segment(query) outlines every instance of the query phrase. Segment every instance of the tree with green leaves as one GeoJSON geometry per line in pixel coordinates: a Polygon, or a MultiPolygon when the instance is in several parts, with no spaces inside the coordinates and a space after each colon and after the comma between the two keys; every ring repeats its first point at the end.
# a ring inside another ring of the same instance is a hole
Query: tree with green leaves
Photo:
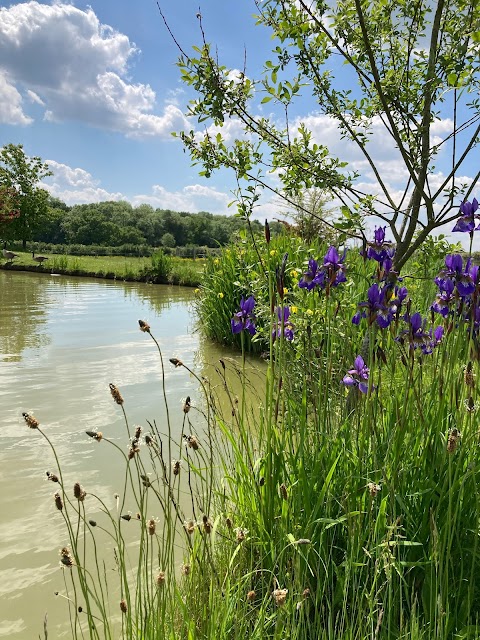
{"type": "Polygon", "coordinates": [[[5,237],[21,240],[25,248],[27,241],[32,239],[48,213],[48,201],[49,193],[38,185],[43,178],[52,175],[47,164],[38,157],[28,157],[25,153],[22,145],[7,144],[0,151],[0,189],[14,191],[19,215],[13,219],[5,230],[5,237]]]}
{"type": "Polygon", "coordinates": [[[202,41],[191,57],[181,49],[179,65],[184,82],[195,90],[197,97],[190,103],[189,114],[198,123],[210,124],[201,135],[195,127],[179,135],[204,177],[225,166],[233,171],[239,186],[237,195],[240,214],[249,216],[264,190],[272,191],[294,206],[299,194],[313,188],[332,193],[341,206],[343,232],[365,240],[364,228],[366,215],[388,226],[397,247],[395,265],[398,271],[432,231],[456,219],[460,202],[469,198],[479,178],[478,165],[473,176],[463,180],[465,162],[480,139],[479,56],[480,52],[480,3],[469,0],[385,0],[376,3],[365,0],[256,0],[258,25],[270,30],[274,44],[271,57],[256,78],[250,77],[245,65],[240,73],[223,66],[205,36],[202,18],[198,13],[202,41]],[[335,157],[298,115],[298,108],[307,97],[324,123],[334,124],[345,145],[359,152],[374,189],[358,187],[359,172],[349,171],[344,158],[335,157]],[[222,125],[231,118],[244,129],[242,135],[230,143],[222,133],[222,125]],[[387,145],[396,156],[397,178],[393,182],[390,164],[382,162],[379,152],[387,145]],[[269,117],[262,115],[261,103],[273,111],[269,117]],[[281,186],[269,179],[274,172],[281,186]],[[434,166],[442,161],[442,171],[434,166]]]}

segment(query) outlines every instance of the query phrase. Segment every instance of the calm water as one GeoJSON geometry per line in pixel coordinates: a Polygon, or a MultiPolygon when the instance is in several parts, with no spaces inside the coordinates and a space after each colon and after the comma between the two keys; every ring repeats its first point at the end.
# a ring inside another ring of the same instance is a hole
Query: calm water
{"type": "MultiPolygon", "coordinates": [[[[56,472],[55,460],[47,444],[36,431],[28,429],[21,416],[22,411],[32,412],[54,443],[62,465],[66,486],[78,481],[89,491],[97,493],[113,508],[114,493],[121,488],[120,462],[111,450],[85,436],[85,430],[100,430],[122,447],[126,446],[124,426],[120,411],[111,398],[108,385],[113,381],[121,390],[131,425],[139,424],[147,427],[146,420],[155,420],[161,425],[165,415],[160,382],[160,365],[157,351],[149,336],[138,330],[138,318],[148,320],[166,358],[177,357],[190,367],[204,374],[198,363],[216,362],[222,353],[212,345],[199,343],[191,308],[192,290],[178,287],[154,286],[0,271],[0,513],[0,638],[32,640],[41,634],[44,615],[48,611],[49,638],[69,637],[66,604],[53,593],[64,590],[63,573],[59,566],[58,550],[68,542],[61,515],[52,504],[56,485],[46,480],[46,471],[56,472]]],[[[167,386],[170,410],[182,417],[182,399],[189,395],[195,398],[196,385],[183,368],[175,369],[167,363],[167,386]]]]}

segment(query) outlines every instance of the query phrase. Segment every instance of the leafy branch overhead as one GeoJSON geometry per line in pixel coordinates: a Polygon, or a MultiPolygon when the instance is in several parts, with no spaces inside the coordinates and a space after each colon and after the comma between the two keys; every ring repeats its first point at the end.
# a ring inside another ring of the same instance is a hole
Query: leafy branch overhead
{"type": "Polygon", "coordinates": [[[466,0],[440,0],[434,4],[425,0],[387,0],[372,3],[364,0],[344,0],[336,2],[306,2],[302,0],[256,0],[258,28],[269,28],[274,43],[271,58],[265,62],[256,80],[249,76],[245,57],[242,71],[229,69],[221,63],[207,39],[199,13],[201,43],[190,56],[181,50],[179,65],[183,81],[197,93],[187,112],[195,122],[191,130],[177,133],[190,153],[193,163],[201,165],[201,174],[207,177],[220,168],[233,169],[239,186],[237,195],[240,202],[244,180],[255,185],[256,198],[246,199],[254,207],[262,190],[274,192],[293,203],[300,193],[316,188],[333,195],[344,211],[343,230],[352,235],[363,235],[361,221],[365,215],[374,215],[388,224],[397,245],[396,268],[400,268],[432,230],[456,218],[459,203],[470,195],[480,174],[463,179],[465,161],[480,139],[479,65],[480,55],[480,4],[466,0]],[[296,115],[300,104],[314,105],[315,113],[335,123],[338,135],[360,152],[365,170],[375,181],[372,193],[355,186],[360,173],[350,170],[344,158],[335,157],[308,126],[308,120],[301,122],[296,115]],[[378,132],[394,150],[400,165],[401,183],[393,185],[390,169],[378,159],[378,132]],[[231,142],[225,132],[225,124],[234,122],[237,134],[231,142]],[[441,159],[448,170],[438,171],[434,164],[441,159]],[[442,139],[435,135],[435,124],[441,125],[442,139]],[[261,115],[266,104],[273,110],[269,116],[261,115]],[[201,134],[197,126],[208,125],[201,134]]]}

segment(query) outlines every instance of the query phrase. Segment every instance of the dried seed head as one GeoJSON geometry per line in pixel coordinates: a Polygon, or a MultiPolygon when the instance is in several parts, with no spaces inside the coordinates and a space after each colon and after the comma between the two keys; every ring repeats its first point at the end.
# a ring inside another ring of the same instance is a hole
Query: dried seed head
{"type": "Polygon", "coordinates": [[[198,451],[199,448],[199,443],[197,438],[193,435],[186,435],[184,437],[187,443],[188,447],[198,451]]]}
{"type": "Polygon", "coordinates": [[[138,323],[139,323],[139,327],[142,332],[145,332],[150,333],[150,326],[147,322],[143,320],[139,320],[138,323]]]}
{"type": "Polygon", "coordinates": [[[61,497],[59,493],[58,492],[54,494],[55,506],[56,504],[57,509],[61,511],[63,508],[63,502],[61,497]]]}
{"type": "Polygon", "coordinates": [[[180,472],[181,461],[179,460],[175,460],[172,462],[172,466],[173,474],[176,476],[178,476],[180,472]]]}
{"type": "Polygon", "coordinates": [[[22,415],[25,421],[29,428],[33,429],[37,429],[39,427],[39,423],[33,415],[25,412],[23,412],[22,415]]]}
{"type": "Polygon", "coordinates": [[[82,606],[78,606],[78,613],[82,613],[83,611],[83,610],[82,606]]]}
{"type": "Polygon", "coordinates": [[[60,554],[60,560],[63,566],[70,568],[75,564],[74,560],[72,556],[68,547],[65,547],[61,549],[60,554]]]}
{"type": "Polygon", "coordinates": [[[206,534],[211,534],[213,526],[213,525],[211,521],[208,517],[209,516],[204,515],[202,519],[203,529],[206,534]]]}
{"type": "Polygon", "coordinates": [[[152,446],[154,444],[154,440],[153,439],[150,435],[146,435],[145,438],[145,442],[148,446],[152,446]]]}
{"type": "Polygon", "coordinates": [[[58,476],[47,471],[46,473],[48,480],[49,480],[58,484],[59,480],[58,476]]]}
{"type": "Polygon", "coordinates": [[[449,434],[447,442],[447,452],[451,454],[455,452],[456,448],[461,437],[461,435],[457,428],[452,428],[449,433],[449,434]]]}
{"type": "Polygon", "coordinates": [[[110,383],[109,386],[112,397],[117,404],[119,405],[123,405],[124,401],[124,400],[120,392],[116,386],[112,383],[110,383]]]}
{"type": "Polygon", "coordinates": [[[286,501],[288,498],[288,494],[286,485],[283,483],[282,483],[279,488],[282,499],[286,501]]]}
{"type": "Polygon", "coordinates": [[[136,426],[135,430],[135,434],[134,436],[137,441],[139,440],[142,432],[142,427],[140,426],[136,426]]]}
{"type": "Polygon", "coordinates": [[[369,492],[371,497],[376,497],[376,496],[380,490],[381,492],[381,485],[376,484],[372,482],[367,483],[367,488],[369,492]]]}
{"type": "Polygon", "coordinates": [[[75,483],[73,488],[74,496],[76,499],[83,502],[85,498],[86,494],[86,493],[83,489],[79,483],[75,483]]]}
{"type": "Polygon", "coordinates": [[[164,585],[165,581],[165,573],[164,571],[160,571],[157,576],[156,579],[156,583],[158,587],[162,587],[164,585]]]}
{"type": "Polygon", "coordinates": [[[183,362],[176,358],[170,358],[169,360],[171,364],[177,367],[183,366],[183,362]]]}
{"type": "Polygon", "coordinates": [[[129,521],[133,518],[132,517],[130,514],[123,514],[125,515],[121,515],[121,518],[126,521],[128,522],[129,521]]]}
{"type": "Polygon", "coordinates": [[[469,361],[466,366],[464,372],[464,381],[467,387],[472,388],[476,387],[475,386],[475,375],[473,371],[473,365],[472,361],[469,361]]]}
{"type": "Polygon", "coordinates": [[[302,597],[306,599],[307,598],[310,596],[310,590],[309,588],[305,588],[302,593],[302,597]]]}
{"type": "Polygon", "coordinates": [[[144,486],[147,488],[151,487],[151,482],[147,475],[140,475],[140,477],[142,481],[143,486],[144,486]]]}
{"type": "Polygon", "coordinates": [[[472,413],[476,411],[477,410],[477,406],[472,396],[468,396],[470,397],[465,401],[465,407],[467,411],[467,412],[472,413]]]}
{"type": "Polygon", "coordinates": [[[265,485],[265,479],[262,475],[262,477],[260,477],[259,482],[259,486],[262,487],[265,485]]]}
{"type": "Polygon", "coordinates": [[[228,516],[225,521],[225,524],[228,529],[232,529],[233,525],[232,521],[228,516]]]}
{"type": "Polygon", "coordinates": [[[128,460],[132,460],[136,454],[140,453],[140,449],[134,440],[132,442],[129,448],[128,455],[127,453],[128,460]]]}
{"type": "Polygon", "coordinates": [[[97,524],[95,520],[90,519],[89,522],[88,520],[90,526],[95,527],[97,526],[97,524]]]}
{"type": "Polygon", "coordinates": [[[140,520],[138,521],[142,520],[142,518],[141,513],[137,512],[135,516],[137,520],[140,520]]]}
{"type": "Polygon", "coordinates": [[[127,613],[127,604],[125,599],[122,599],[119,604],[121,612],[125,614],[127,613]]]}
{"type": "Polygon", "coordinates": [[[250,602],[254,601],[256,596],[256,592],[254,590],[250,590],[247,594],[247,601],[250,602]]]}
{"type": "Polygon", "coordinates": [[[147,528],[149,535],[153,536],[155,533],[156,527],[156,523],[154,519],[152,518],[148,521],[147,528]]]}
{"type": "Polygon", "coordinates": [[[235,529],[236,535],[236,539],[238,543],[240,543],[244,541],[248,533],[248,531],[242,528],[239,527],[235,529]]]}
{"type": "Polygon", "coordinates": [[[103,436],[102,432],[86,431],[86,434],[94,439],[99,442],[102,440],[103,436]]]}
{"type": "Polygon", "coordinates": [[[272,594],[275,601],[275,604],[280,607],[284,605],[285,604],[288,592],[288,589],[275,589],[272,594]]]}
{"type": "Polygon", "coordinates": [[[192,520],[184,521],[184,527],[186,531],[189,535],[192,535],[194,533],[195,529],[195,522],[192,520]]]}
{"type": "Polygon", "coordinates": [[[191,572],[191,566],[188,564],[182,564],[181,569],[181,575],[185,577],[189,576],[191,572]]]}

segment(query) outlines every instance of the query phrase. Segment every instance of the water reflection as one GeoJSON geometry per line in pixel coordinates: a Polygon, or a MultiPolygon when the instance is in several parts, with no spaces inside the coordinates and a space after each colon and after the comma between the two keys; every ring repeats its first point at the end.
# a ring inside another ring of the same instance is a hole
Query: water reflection
{"type": "MultiPolygon", "coordinates": [[[[29,430],[21,418],[21,411],[32,411],[53,443],[62,464],[66,486],[78,481],[91,493],[96,493],[112,509],[115,504],[114,493],[121,490],[121,466],[119,458],[105,443],[96,443],[85,435],[86,430],[101,430],[123,449],[129,446],[121,413],[111,399],[108,384],[113,381],[121,389],[131,424],[146,425],[146,420],[165,423],[165,408],[161,393],[161,368],[157,350],[149,336],[138,330],[138,318],[146,319],[151,325],[166,357],[176,356],[193,368],[198,341],[188,303],[193,293],[187,289],[47,276],[42,274],[0,272],[0,395],[2,406],[0,461],[0,577],[0,637],[29,640],[41,634],[44,614],[48,610],[50,636],[70,638],[65,602],[52,595],[63,587],[63,578],[58,562],[58,549],[66,544],[66,532],[62,517],[53,504],[54,485],[48,481],[45,471],[56,472],[55,459],[48,445],[36,431],[29,430]]],[[[186,371],[168,367],[166,371],[168,395],[175,429],[179,432],[182,416],[181,399],[192,392],[192,380],[186,371]]]]}

